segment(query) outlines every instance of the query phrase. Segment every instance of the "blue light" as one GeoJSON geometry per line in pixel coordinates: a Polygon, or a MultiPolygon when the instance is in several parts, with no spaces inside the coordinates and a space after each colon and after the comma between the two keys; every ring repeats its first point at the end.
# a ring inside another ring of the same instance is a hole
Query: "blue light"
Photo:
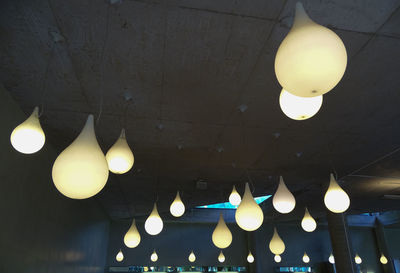
{"type": "MultiPolygon", "coordinates": [[[[235,209],[239,206],[234,206],[228,202],[223,202],[225,203],[208,204],[210,205],[197,206],[196,208],[200,208],[215,209],[235,209]]],[[[257,204],[260,204],[272,196],[270,195],[265,195],[267,196],[255,197],[254,199],[257,204]]]]}

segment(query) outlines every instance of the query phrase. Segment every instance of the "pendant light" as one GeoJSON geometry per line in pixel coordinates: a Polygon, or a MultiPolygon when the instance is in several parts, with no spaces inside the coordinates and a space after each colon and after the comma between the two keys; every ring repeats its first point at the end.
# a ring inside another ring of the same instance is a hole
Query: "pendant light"
{"type": "Polygon", "coordinates": [[[273,254],[278,255],[282,254],[285,250],[285,245],[283,241],[279,235],[276,228],[274,228],[274,232],[270,242],[269,245],[270,250],[273,254]]]}
{"type": "Polygon", "coordinates": [[[302,4],[299,1],[296,5],[296,12],[292,28],[281,44],[277,52],[275,59],[275,74],[281,86],[289,92],[297,96],[308,97],[318,96],[330,91],[334,88],[344,75],[347,63],[347,55],[345,47],[338,35],[329,29],[313,22],[306,13],[302,4]]]}
{"type": "Polygon", "coordinates": [[[132,152],[127,142],[125,133],[125,129],[122,129],[120,135],[118,139],[114,144],[108,151],[106,154],[106,158],[108,165],[109,170],[114,173],[119,174],[123,174],[129,171],[132,167],[134,163],[134,157],[132,152]]]}
{"type": "Polygon", "coordinates": [[[193,263],[194,261],[195,263],[196,257],[193,251],[192,250],[188,258],[189,262],[193,263]]]}
{"type": "Polygon", "coordinates": [[[18,152],[26,154],[31,154],[36,152],[40,150],[43,146],[45,142],[45,135],[40,124],[39,117],[39,108],[35,107],[32,114],[24,122],[19,125],[13,130],[11,134],[10,139],[12,145],[18,152]]]}
{"type": "Polygon", "coordinates": [[[280,176],[280,179],[279,184],[277,190],[274,195],[273,198],[272,202],[275,209],[279,212],[285,214],[291,212],[294,208],[296,204],[296,203],[295,199],[293,195],[288,189],[283,180],[282,176],[280,176]]]}
{"type": "Polygon", "coordinates": [[[238,206],[239,205],[241,201],[241,197],[237,191],[234,185],[231,193],[229,197],[229,201],[231,205],[236,206],[238,206]]]}
{"type": "Polygon", "coordinates": [[[57,189],[64,195],[70,198],[77,199],[83,199],[91,197],[95,195],[103,189],[107,181],[109,173],[106,159],[97,141],[94,129],[93,115],[89,115],[85,125],[78,137],[63,151],[59,155],[54,162],[52,170],[52,175],[53,181],[57,189]]]}
{"type": "Polygon", "coordinates": [[[305,120],[310,118],[314,116],[318,112],[322,105],[323,99],[323,95],[312,97],[300,97],[292,94],[283,89],[282,90],[279,99],[280,108],[286,116],[294,120],[305,120]]]}
{"type": "Polygon", "coordinates": [[[328,259],[331,264],[335,264],[335,260],[333,254],[331,253],[328,259]]]}
{"type": "Polygon", "coordinates": [[[124,256],[121,250],[117,253],[116,257],[116,261],[121,262],[123,261],[124,257],[124,256]]]}
{"type": "Polygon", "coordinates": [[[382,253],[380,258],[380,262],[383,264],[387,264],[388,263],[388,259],[385,257],[383,253],[382,253]]]}
{"type": "Polygon", "coordinates": [[[264,217],[263,212],[258,204],[255,202],[250,190],[248,183],[246,183],[243,198],[239,206],[236,211],[235,216],[236,221],[239,226],[244,230],[249,231],[253,231],[257,229],[262,225],[264,217]]]}
{"type": "Polygon", "coordinates": [[[316,228],[317,224],[313,217],[310,214],[306,206],[305,210],[305,214],[301,222],[301,225],[304,231],[305,230],[307,232],[313,232],[316,228]]]}
{"type": "Polygon", "coordinates": [[[124,242],[126,246],[130,248],[134,248],[138,246],[141,240],[141,237],[136,226],[136,223],[134,218],[129,229],[125,235],[124,238],[124,242]]]}
{"type": "Polygon", "coordinates": [[[223,263],[225,261],[225,257],[222,251],[222,249],[218,257],[218,261],[221,263],[223,263]]]}
{"type": "Polygon", "coordinates": [[[280,263],[282,259],[280,255],[276,255],[274,256],[274,260],[276,263],[280,263]]]}
{"type": "Polygon", "coordinates": [[[222,213],[220,213],[220,215],[218,223],[212,234],[212,241],[216,247],[220,248],[221,249],[227,248],[232,242],[232,234],[228,227],[227,226],[224,220],[222,213]]]}
{"type": "Polygon", "coordinates": [[[185,211],[185,206],[182,201],[180,196],[179,191],[178,191],[176,196],[174,200],[170,206],[170,213],[175,217],[179,217],[183,215],[185,211]]]}
{"type": "Polygon", "coordinates": [[[162,231],[163,227],[163,222],[158,212],[156,203],[154,203],[154,206],[152,211],[148,218],[146,219],[145,224],[145,229],[148,234],[152,235],[156,235],[160,233],[162,231]]]}
{"type": "Polygon", "coordinates": [[[250,250],[249,253],[247,257],[248,264],[249,263],[253,263],[255,259],[250,250]]]}
{"type": "Polygon", "coordinates": [[[305,252],[302,259],[304,263],[309,263],[310,261],[310,259],[306,252],[305,252]]]}
{"type": "Polygon", "coordinates": [[[328,189],[326,193],[325,194],[324,201],[325,205],[331,212],[336,213],[341,213],[345,212],[348,208],[350,204],[350,200],[349,197],[345,191],[339,186],[334,177],[332,173],[330,176],[330,184],[328,189]]]}
{"type": "Polygon", "coordinates": [[[362,262],[362,261],[361,257],[357,254],[356,253],[355,260],[356,265],[357,264],[361,264],[362,262]]]}
{"type": "Polygon", "coordinates": [[[155,250],[154,249],[153,253],[152,253],[150,258],[152,262],[156,262],[158,260],[158,256],[155,250]]]}

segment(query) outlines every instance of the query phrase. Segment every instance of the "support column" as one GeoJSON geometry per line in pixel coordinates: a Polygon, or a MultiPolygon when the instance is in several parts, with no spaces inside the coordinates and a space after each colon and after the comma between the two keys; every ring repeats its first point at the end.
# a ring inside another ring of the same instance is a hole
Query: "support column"
{"type": "Polygon", "coordinates": [[[380,220],[377,217],[376,222],[375,233],[377,242],[379,255],[378,257],[379,259],[382,253],[383,253],[388,260],[388,263],[385,265],[381,264],[385,273],[396,273],[393,263],[393,261],[389,252],[387,245],[387,243],[384,231],[384,227],[380,220]]]}
{"type": "Polygon", "coordinates": [[[328,211],[327,214],[328,225],[333,253],[335,259],[335,263],[336,271],[342,273],[357,273],[356,268],[353,262],[354,260],[353,253],[349,236],[348,228],[346,219],[344,214],[338,214],[328,211]]]}

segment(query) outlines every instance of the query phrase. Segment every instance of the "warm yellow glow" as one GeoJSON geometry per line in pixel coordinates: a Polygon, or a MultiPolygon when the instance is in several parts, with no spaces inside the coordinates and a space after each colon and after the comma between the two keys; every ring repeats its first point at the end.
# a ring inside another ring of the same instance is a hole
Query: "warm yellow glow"
{"type": "Polygon", "coordinates": [[[313,217],[310,214],[306,206],[305,213],[305,214],[301,222],[301,225],[304,231],[305,230],[307,232],[313,232],[316,228],[317,224],[313,217]]]}
{"type": "Polygon", "coordinates": [[[305,252],[304,255],[302,259],[304,263],[309,263],[310,262],[310,258],[309,257],[305,252]]]}
{"type": "Polygon", "coordinates": [[[129,229],[125,235],[124,238],[124,242],[126,246],[130,248],[134,248],[138,246],[141,240],[141,237],[136,226],[136,223],[134,218],[129,229]]]}
{"type": "Polygon", "coordinates": [[[222,213],[220,213],[220,215],[218,223],[212,234],[212,240],[215,246],[221,249],[227,248],[231,243],[232,241],[232,234],[228,227],[227,226],[224,220],[222,213]]]}
{"type": "Polygon", "coordinates": [[[152,235],[156,235],[160,233],[162,231],[163,227],[163,222],[158,212],[156,203],[155,203],[152,211],[148,218],[146,219],[145,224],[145,229],[148,234],[152,235]]]}
{"type": "Polygon", "coordinates": [[[106,154],[106,158],[108,165],[110,171],[117,174],[122,174],[128,172],[132,167],[134,163],[134,157],[132,152],[127,142],[125,134],[125,129],[122,129],[121,133],[118,139],[114,144],[108,151],[106,154]]]}
{"type": "Polygon", "coordinates": [[[234,185],[231,193],[229,197],[229,201],[233,206],[237,206],[239,205],[241,201],[241,197],[237,191],[235,187],[234,185]]]}
{"type": "Polygon", "coordinates": [[[170,206],[170,213],[175,217],[179,217],[183,215],[185,211],[185,206],[182,201],[180,196],[179,191],[178,191],[175,199],[171,205],[170,206]]]}
{"type": "Polygon", "coordinates": [[[333,254],[331,253],[328,259],[331,264],[334,264],[335,262],[335,260],[333,254]]]}
{"type": "Polygon", "coordinates": [[[93,115],[89,115],[86,123],[83,129],[79,135],[56,159],[53,165],[52,172],[53,181],[57,189],[64,195],[70,198],[77,199],[83,199],[91,197],[95,195],[103,189],[107,181],[109,173],[107,162],[103,153],[97,141],[94,129],[93,115]]]}
{"type": "Polygon", "coordinates": [[[285,250],[285,245],[283,241],[279,235],[276,229],[277,228],[274,228],[274,232],[270,242],[269,245],[269,247],[272,253],[276,255],[278,255],[282,254],[285,250]]]}
{"type": "Polygon", "coordinates": [[[249,263],[253,263],[255,259],[250,250],[249,253],[247,257],[248,264],[249,263]]]}
{"type": "Polygon", "coordinates": [[[188,259],[191,263],[195,262],[196,258],[196,257],[193,251],[192,251],[189,256],[188,259]]]}
{"type": "Polygon", "coordinates": [[[242,201],[236,211],[235,216],[236,221],[239,226],[243,229],[247,231],[253,231],[257,229],[262,225],[264,217],[263,212],[258,204],[255,202],[250,190],[248,183],[246,183],[245,190],[242,201]]]}
{"type": "Polygon", "coordinates": [[[290,93],[283,89],[282,90],[279,98],[279,102],[281,109],[285,115],[292,119],[297,120],[303,120],[308,119],[315,115],[318,112],[322,105],[323,99],[322,95],[314,97],[302,97],[296,96],[290,93]]]}
{"type": "Polygon", "coordinates": [[[380,258],[380,262],[383,264],[387,264],[388,263],[388,259],[382,254],[380,258]]]}
{"type": "Polygon", "coordinates": [[[336,213],[340,213],[345,212],[348,208],[350,204],[350,200],[348,195],[347,194],[338,184],[335,179],[333,175],[331,173],[330,178],[330,184],[328,189],[326,193],[325,194],[324,201],[325,205],[331,212],[336,213]]]}
{"type": "Polygon", "coordinates": [[[218,257],[218,261],[221,263],[223,263],[225,261],[225,257],[222,251],[221,251],[218,257]]]}
{"type": "Polygon", "coordinates": [[[121,250],[120,250],[116,256],[116,260],[119,262],[123,261],[124,257],[124,256],[121,250]]]}
{"type": "Polygon", "coordinates": [[[295,199],[293,195],[288,189],[283,180],[282,176],[280,176],[280,179],[279,184],[277,190],[274,195],[273,198],[272,202],[275,209],[279,212],[285,214],[291,212],[294,208],[296,204],[296,203],[295,199]]]}
{"type": "Polygon", "coordinates": [[[276,255],[274,256],[274,260],[276,263],[280,263],[282,259],[280,255],[276,255]]]}
{"type": "Polygon", "coordinates": [[[150,258],[152,262],[156,262],[158,260],[158,256],[155,250],[154,251],[153,253],[152,253],[150,258]]]}
{"type": "Polygon", "coordinates": [[[26,154],[31,154],[36,152],[40,150],[43,146],[45,142],[45,135],[40,124],[38,112],[39,108],[35,106],[33,113],[24,122],[19,125],[13,130],[11,134],[10,139],[12,145],[18,152],[26,154]]]}
{"type": "Polygon", "coordinates": [[[296,12],[293,25],[290,31],[281,44],[277,52],[275,60],[275,73],[280,84],[287,91],[295,95],[305,97],[311,97],[321,95],[333,89],[344,75],[347,63],[347,55],[345,47],[341,39],[333,31],[314,22],[307,15],[301,3],[296,3],[296,12]]]}
{"type": "Polygon", "coordinates": [[[361,257],[357,254],[356,253],[355,260],[356,265],[357,264],[361,264],[362,262],[362,261],[361,257]]]}

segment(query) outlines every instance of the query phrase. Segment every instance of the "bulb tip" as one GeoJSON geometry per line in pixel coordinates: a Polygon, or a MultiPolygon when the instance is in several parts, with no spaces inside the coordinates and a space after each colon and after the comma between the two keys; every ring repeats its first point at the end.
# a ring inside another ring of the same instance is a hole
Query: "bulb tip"
{"type": "Polygon", "coordinates": [[[38,117],[39,113],[39,107],[37,106],[35,106],[33,111],[33,115],[37,117],[38,117]]]}
{"type": "Polygon", "coordinates": [[[120,136],[120,138],[126,138],[125,128],[122,128],[120,136]]]}

